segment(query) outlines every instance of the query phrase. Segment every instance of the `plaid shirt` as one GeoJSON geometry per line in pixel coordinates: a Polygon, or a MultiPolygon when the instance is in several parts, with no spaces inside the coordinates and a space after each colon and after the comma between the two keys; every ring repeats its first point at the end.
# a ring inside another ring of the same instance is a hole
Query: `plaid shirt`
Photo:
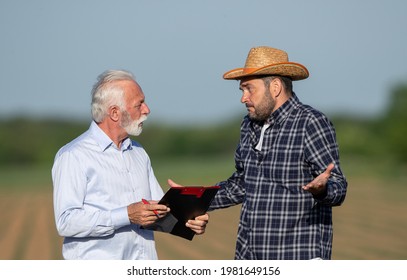
{"type": "Polygon", "coordinates": [[[339,155],[334,128],[326,116],[309,106],[302,104],[293,92],[293,97],[272,113],[268,121],[271,125],[265,131],[261,152],[255,149],[260,137],[261,129],[263,124],[252,121],[246,116],[242,122],[240,141],[235,154],[236,170],[228,180],[220,183],[221,188],[212,203],[211,210],[230,206],[242,203],[242,207],[237,239],[235,259],[309,259],[316,258],[331,259],[333,230],[332,223],[332,206],[339,206],[345,199],[347,183],[339,164],[339,155]],[[302,190],[301,186],[306,185],[326,169],[332,161],[335,165],[327,185],[327,193],[322,197],[315,197],[310,193],[302,190]]]}

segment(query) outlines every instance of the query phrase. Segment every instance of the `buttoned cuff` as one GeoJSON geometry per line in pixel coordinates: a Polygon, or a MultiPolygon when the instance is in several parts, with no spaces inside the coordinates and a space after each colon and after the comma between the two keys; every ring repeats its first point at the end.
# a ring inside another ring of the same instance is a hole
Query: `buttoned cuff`
{"type": "Polygon", "coordinates": [[[121,207],[123,208],[118,208],[111,211],[111,217],[114,228],[117,229],[130,224],[130,221],[128,215],[127,207],[121,207]]]}

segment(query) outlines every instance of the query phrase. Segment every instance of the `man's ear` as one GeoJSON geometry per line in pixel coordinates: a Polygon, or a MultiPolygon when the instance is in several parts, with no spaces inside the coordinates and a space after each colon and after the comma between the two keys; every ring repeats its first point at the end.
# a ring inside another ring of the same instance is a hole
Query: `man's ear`
{"type": "Polygon", "coordinates": [[[120,110],[118,106],[114,105],[110,107],[109,108],[109,116],[111,120],[115,122],[119,121],[120,114],[120,110]]]}
{"type": "Polygon", "coordinates": [[[279,78],[274,78],[270,83],[269,89],[272,94],[272,97],[275,98],[279,96],[282,92],[283,87],[282,82],[279,78]]]}

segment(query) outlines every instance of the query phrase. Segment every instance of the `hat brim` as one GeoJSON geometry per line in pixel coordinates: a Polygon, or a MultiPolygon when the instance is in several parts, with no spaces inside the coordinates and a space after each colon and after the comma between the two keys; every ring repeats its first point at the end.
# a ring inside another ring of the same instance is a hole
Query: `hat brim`
{"type": "Polygon", "coordinates": [[[309,73],[306,67],[298,63],[290,62],[284,62],[286,63],[281,63],[269,65],[259,68],[250,69],[244,68],[239,68],[231,70],[227,72],[222,77],[227,80],[234,80],[232,79],[238,80],[242,78],[253,76],[271,75],[275,75],[288,77],[294,80],[302,80],[308,78],[309,73]]]}

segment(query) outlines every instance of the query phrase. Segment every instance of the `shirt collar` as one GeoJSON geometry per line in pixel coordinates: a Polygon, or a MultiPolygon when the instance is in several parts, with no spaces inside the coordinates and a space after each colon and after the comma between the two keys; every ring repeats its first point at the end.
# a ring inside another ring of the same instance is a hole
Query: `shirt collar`
{"type": "MultiPolygon", "coordinates": [[[[92,121],[91,125],[90,126],[90,133],[97,144],[98,144],[102,151],[104,151],[110,147],[112,146],[112,147],[116,148],[115,145],[108,135],[99,127],[95,121],[92,121]]],[[[132,144],[130,138],[126,138],[122,143],[121,148],[121,150],[131,149],[132,144]]]]}
{"type": "Polygon", "coordinates": [[[282,105],[275,111],[271,114],[268,120],[268,122],[273,123],[279,123],[285,119],[291,112],[294,108],[298,106],[299,102],[299,100],[295,93],[293,92],[291,97],[282,105]]]}

